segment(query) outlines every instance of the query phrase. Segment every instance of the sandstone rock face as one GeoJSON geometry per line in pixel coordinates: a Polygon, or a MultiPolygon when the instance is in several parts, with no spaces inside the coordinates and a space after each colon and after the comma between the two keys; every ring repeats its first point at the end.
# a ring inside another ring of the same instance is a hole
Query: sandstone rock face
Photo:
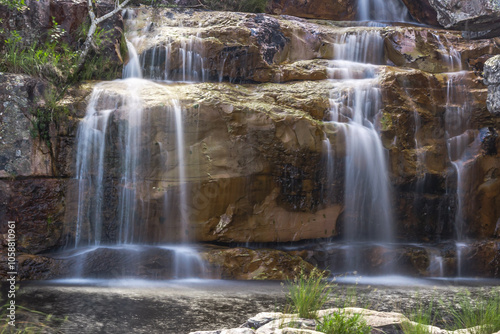
{"type": "Polygon", "coordinates": [[[484,71],[484,75],[485,79],[484,82],[488,87],[488,93],[487,106],[489,111],[494,114],[500,114],[500,56],[496,56],[489,59],[485,64],[484,71]]]}
{"type": "MultiPolygon", "coordinates": [[[[68,110],[69,116],[51,128],[51,145],[29,137],[30,108],[36,105],[44,84],[21,76],[0,75],[1,113],[2,130],[9,135],[1,149],[0,176],[2,215],[19,222],[20,246],[25,253],[41,253],[75,242],[79,204],[88,205],[94,197],[91,191],[80,194],[76,168],[76,136],[93,88],[98,87],[104,93],[96,105],[99,110],[112,110],[107,126],[104,158],[102,243],[118,242],[121,223],[118,213],[121,194],[133,188],[138,214],[132,225],[138,233],[134,241],[142,243],[160,243],[182,240],[223,243],[280,243],[339,237],[345,222],[344,183],[346,140],[339,126],[329,121],[333,103],[339,106],[340,117],[349,117],[358,79],[375,82],[382,103],[375,122],[388,155],[390,184],[393,191],[396,239],[406,242],[435,242],[455,239],[457,220],[464,235],[472,239],[468,256],[476,264],[471,275],[499,277],[489,263],[496,263],[494,252],[499,234],[500,162],[499,117],[486,109],[487,89],[480,75],[484,67],[487,84],[496,86],[492,55],[500,52],[495,40],[466,40],[459,33],[424,27],[343,27],[332,23],[257,14],[139,9],[127,10],[129,39],[137,38],[137,51],[146,75],[160,80],[156,83],[132,79],[101,84],[87,83],[71,88],[59,106],[68,110]],[[133,173],[143,182],[136,188],[121,183],[123,172],[124,130],[132,125],[129,115],[139,110],[127,108],[125,101],[132,82],[141,101],[140,122],[145,130],[139,133],[137,153],[141,164],[133,173]],[[353,69],[355,80],[341,82],[345,69],[341,61],[342,47],[354,41],[362,52],[378,47],[382,54],[370,53],[365,65],[353,69]],[[179,107],[184,129],[184,167],[179,163],[174,105],[179,107]],[[335,154],[335,181],[328,181],[326,138],[335,154]],[[448,149],[456,137],[466,143],[459,153],[448,149]],[[168,83],[161,80],[199,81],[203,77],[208,83],[168,83]],[[182,51],[194,59],[187,71],[182,51]],[[185,167],[186,182],[178,182],[179,169],[185,167]],[[187,217],[189,225],[186,229],[178,223],[187,217]],[[488,244],[475,243],[475,239],[489,239],[488,244]],[[358,42],[372,38],[376,44],[358,42]],[[185,203],[181,203],[179,193],[185,194],[185,203]]],[[[276,261],[284,259],[287,267],[303,263],[285,253],[236,249],[204,252],[206,260],[221,267],[223,277],[240,278],[280,278],[290,275],[276,261]],[[246,272],[237,277],[236,268],[246,267],[246,272]]],[[[432,251],[412,248],[390,251],[379,247],[366,250],[365,262],[370,270],[382,270],[384,257],[415,275],[434,275],[432,251]]],[[[446,263],[444,271],[453,275],[457,272],[456,249],[448,244],[438,256],[446,263]]],[[[92,243],[94,227],[88,218],[81,226],[81,244],[92,243]]],[[[329,262],[303,250],[293,253],[315,264],[329,262]]],[[[121,261],[121,257],[108,249],[100,255],[121,261]]],[[[328,250],[320,254],[341,259],[341,253],[328,250]]],[[[157,264],[154,260],[141,274],[145,274],[157,264]]]]}
{"type": "MultiPolygon", "coordinates": [[[[473,41],[462,38],[460,32],[418,27],[342,27],[326,22],[315,22],[287,17],[278,19],[260,14],[231,14],[224,12],[215,12],[208,16],[202,12],[184,13],[159,12],[153,16],[149,10],[144,8],[128,12],[127,33],[129,40],[136,41],[137,49],[145,68],[144,75],[158,79],[183,80],[179,76],[183,63],[181,50],[184,49],[203,59],[203,70],[194,62],[189,70],[205,74],[205,80],[217,81],[226,80],[233,82],[284,82],[300,80],[320,80],[329,78],[328,70],[333,65],[327,61],[338,57],[341,49],[334,47],[346,43],[349,36],[365,36],[380,34],[384,40],[385,53],[382,59],[376,56],[368,61],[378,65],[393,65],[418,69],[425,72],[438,73],[465,70],[482,71],[484,62],[492,55],[500,52],[499,44],[491,39],[473,41]],[[137,37],[136,32],[144,34],[142,38],[137,37]],[[186,26],[180,27],[178,22],[182,22],[186,26]]],[[[358,44],[360,54],[366,51],[362,44],[358,44]]]]}
{"type": "Polygon", "coordinates": [[[269,11],[271,14],[282,15],[290,15],[305,18],[309,18],[331,20],[341,21],[346,20],[354,20],[356,15],[356,9],[357,3],[351,0],[331,1],[315,1],[293,0],[273,0],[269,6],[270,7],[269,11]]]}

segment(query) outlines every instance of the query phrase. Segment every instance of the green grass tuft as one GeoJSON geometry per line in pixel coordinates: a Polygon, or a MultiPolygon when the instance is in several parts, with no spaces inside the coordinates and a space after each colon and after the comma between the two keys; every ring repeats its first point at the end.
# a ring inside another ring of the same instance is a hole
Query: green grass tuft
{"type": "Polygon", "coordinates": [[[362,314],[357,313],[353,314],[346,314],[344,310],[340,310],[329,315],[325,316],[317,325],[316,330],[328,334],[367,334],[371,332],[372,328],[365,323],[367,322],[363,319],[362,314]]]}
{"type": "Polygon", "coordinates": [[[288,283],[288,296],[287,296],[289,303],[287,307],[286,312],[298,313],[300,318],[317,319],[317,313],[329,299],[332,288],[329,282],[324,279],[326,275],[324,272],[314,269],[308,276],[302,272],[297,278],[288,283]]]}
{"type": "Polygon", "coordinates": [[[456,303],[458,307],[454,308],[450,308],[450,312],[453,319],[453,324],[449,329],[454,330],[464,328],[473,328],[469,331],[474,334],[488,334],[496,332],[500,330],[500,290],[497,289],[493,291],[493,296],[488,296],[483,294],[480,298],[471,298],[470,292],[466,291],[458,296],[456,303]]]}

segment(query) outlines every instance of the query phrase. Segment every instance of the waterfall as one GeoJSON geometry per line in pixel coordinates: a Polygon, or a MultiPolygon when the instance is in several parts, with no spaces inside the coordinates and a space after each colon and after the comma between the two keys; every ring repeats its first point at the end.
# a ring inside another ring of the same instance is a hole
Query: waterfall
{"type": "Polygon", "coordinates": [[[124,67],[122,77],[125,78],[131,78],[135,77],[137,78],[141,78],[143,77],[141,64],[140,65],[140,60],[136,50],[133,44],[128,40],[127,41],[126,40],[129,57],[129,61],[128,62],[124,67]]]}
{"type": "MultiPolygon", "coordinates": [[[[467,87],[463,84],[467,72],[456,72],[448,73],[446,92],[445,126],[448,154],[451,164],[455,170],[456,176],[456,187],[455,185],[456,198],[454,226],[454,232],[457,263],[457,277],[463,276],[463,250],[467,248],[466,231],[465,232],[466,225],[464,213],[464,206],[466,195],[466,187],[471,184],[470,176],[468,170],[465,166],[468,160],[473,154],[479,150],[480,143],[479,134],[475,131],[468,128],[469,120],[471,116],[471,112],[467,95],[467,87]]],[[[450,61],[451,65],[460,64],[456,57],[450,57],[450,61]]]]}
{"type": "Polygon", "coordinates": [[[83,239],[90,241],[92,238],[95,245],[99,245],[101,237],[102,227],[103,186],[104,166],[104,159],[106,139],[106,131],[109,117],[113,109],[107,109],[97,110],[96,105],[102,94],[101,85],[98,85],[93,92],[88,106],[86,115],[80,124],[77,137],[77,147],[76,178],[78,181],[78,207],[75,237],[75,246],[78,247],[83,239]],[[89,227],[83,231],[84,221],[88,219],[93,228],[89,227]],[[92,228],[95,234],[95,238],[90,237],[92,228]],[[89,197],[95,198],[94,202],[88,202],[89,197]]]}
{"type": "MultiPolygon", "coordinates": [[[[346,271],[357,271],[362,269],[362,248],[367,244],[359,245],[359,242],[367,242],[371,244],[380,244],[386,247],[393,240],[392,213],[390,205],[390,186],[386,162],[387,156],[382,144],[377,128],[377,116],[381,107],[381,94],[377,84],[374,64],[382,63],[383,56],[383,40],[378,31],[366,31],[358,33],[345,33],[334,45],[334,59],[330,73],[334,81],[338,82],[340,93],[336,90],[330,98],[331,108],[328,121],[332,122],[345,139],[345,168],[343,234],[344,242],[348,245],[345,255],[346,271]],[[359,79],[358,71],[362,68],[364,77],[359,79]],[[349,87],[345,93],[341,91],[349,87]]],[[[331,152],[327,151],[329,161],[331,152]]]]}
{"type": "MultiPolygon", "coordinates": [[[[127,40],[129,59],[123,71],[123,80],[104,82],[97,85],[89,101],[85,117],[79,126],[77,152],[78,213],[75,231],[75,248],[68,257],[76,259],[75,276],[80,277],[96,275],[140,276],[145,274],[138,267],[150,257],[154,258],[162,253],[161,270],[152,273],[148,268],[148,277],[153,278],[157,276],[176,278],[204,277],[206,269],[196,250],[187,243],[190,239],[188,222],[187,185],[184,128],[184,109],[179,101],[174,98],[160,111],[156,111],[154,122],[143,98],[144,92],[156,90],[166,95],[172,95],[167,84],[159,84],[142,78],[143,74],[150,79],[166,80],[166,76],[157,76],[156,60],[161,58],[160,53],[153,49],[151,63],[154,67],[144,67],[145,52],[139,57],[134,44],[127,40]],[[113,256],[117,263],[112,265],[113,272],[93,273],[91,263],[113,256]],[[152,141],[148,132],[155,127],[163,128],[164,137],[152,141]],[[160,211],[158,221],[151,220],[150,211],[160,211]],[[104,208],[116,207],[116,212],[106,214],[104,208]],[[164,243],[173,240],[180,241],[181,245],[170,245],[164,243]],[[175,150],[176,155],[169,154],[168,150],[175,150]],[[110,201],[116,202],[114,207],[110,201]]],[[[192,43],[185,42],[180,49],[184,67],[180,81],[204,79],[202,71],[198,71],[199,59],[192,50],[192,43]]]]}

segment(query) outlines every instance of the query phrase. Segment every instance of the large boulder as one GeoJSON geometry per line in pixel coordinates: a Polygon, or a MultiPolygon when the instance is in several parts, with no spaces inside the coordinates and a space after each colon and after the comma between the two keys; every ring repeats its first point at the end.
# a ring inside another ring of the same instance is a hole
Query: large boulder
{"type": "Polygon", "coordinates": [[[469,0],[465,1],[453,0],[428,0],[432,7],[436,10],[438,22],[444,27],[450,29],[456,29],[465,31],[469,37],[476,38],[490,38],[500,35],[500,4],[498,1],[482,0],[469,0]]]}

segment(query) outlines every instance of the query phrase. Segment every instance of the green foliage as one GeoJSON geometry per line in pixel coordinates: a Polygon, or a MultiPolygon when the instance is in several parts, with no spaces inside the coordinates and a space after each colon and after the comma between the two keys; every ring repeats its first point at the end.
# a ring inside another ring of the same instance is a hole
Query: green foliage
{"type": "Polygon", "coordinates": [[[29,45],[24,44],[22,38],[17,31],[11,31],[9,36],[5,41],[4,55],[0,60],[0,71],[15,73],[24,73],[33,76],[42,77],[55,84],[59,84],[64,83],[74,67],[78,54],[70,48],[67,44],[60,41],[65,32],[55,21],[53,27],[49,32],[49,37],[45,43],[35,41],[29,45]]]}
{"type": "Polygon", "coordinates": [[[0,0],[0,5],[7,6],[8,9],[12,10],[14,9],[19,11],[23,11],[27,9],[27,7],[25,3],[25,0],[0,0]]]}
{"type": "Polygon", "coordinates": [[[363,318],[362,314],[357,313],[351,314],[347,314],[343,309],[326,316],[317,324],[316,330],[328,334],[367,334],[371,332],[371,327],[366,324],[366,322],[363,318]]]}
{"type": "Polygon", "coordinates": [[[453,330],[463,328],[473,328],[470,333],[477,334],[488,334],[496,332],[500,330],[500,289],[493,290],[493,297],[484,294],[479,297],[481,298],[471,298],[470,292],[466,291],[460,294],[457,301],[454,302],[459,305],[457,309],[450,307],[450,311],[454,321],[450,329],[453,330]]]}
{"type": "Polygon", "coordinates": [[[46,143],[47,147],[51,148],[50,135],[50,128],[51,124],[57,124],[63,117],[67,116],[68,112],[66,108],[58,106],[58,101],[59,101],[61,92],[59,92],[54,89],[47,89],[44,94],[42,105],[37,108],[34,112],[34,116],[31,121],[32,125],[30,132],[33,138],[38,138],[46,143]]]}
{"type": "Polygon", "coordinates": [[[224,11],[248,12],[255,13],[260,13],[265,12],[268,4],[268,0],[204,0],[200,2],[202,2],[206,8],[213,10],[224,11]]]}
{"type": "Polygon", "coordinates": [[[317,311],[321,309],[324,304],[328,301],[332,288],[329,282],[324,280],[326,273],[315,269],[308,275],[303,272],[296,278],[292,281],[288,283],[288,293],[287,297],[288,301],[287,312],[293,312],[298,313],[299,317],[304,318],[313,319],[317,319],[317,311]]]}
{"type": "MultiPolygon", "coordinates": [[[[78,80],[92,80],[96,79],[105,80],[109,80],[116,79],[116,74],[119,68],[112,68],[108,65],[112,62],[109,55],[103,52],[96,52],[104,47],[105,43],[110,41],[112,31],[108,31],[98,26],[93,37],[93,45],[94,47],[89,56],[85,62],[83,67],[78,74],[78,80]]],[[[80,26],[76,33],[77,35],[77,39],[85,39],[90,26],[90,21],[89,20],[80,26]]],[[[127,53],[125,37],[122,34],[122,39],[120,42],[120,53],[123,58],[125,58],[127,53]]]]}

